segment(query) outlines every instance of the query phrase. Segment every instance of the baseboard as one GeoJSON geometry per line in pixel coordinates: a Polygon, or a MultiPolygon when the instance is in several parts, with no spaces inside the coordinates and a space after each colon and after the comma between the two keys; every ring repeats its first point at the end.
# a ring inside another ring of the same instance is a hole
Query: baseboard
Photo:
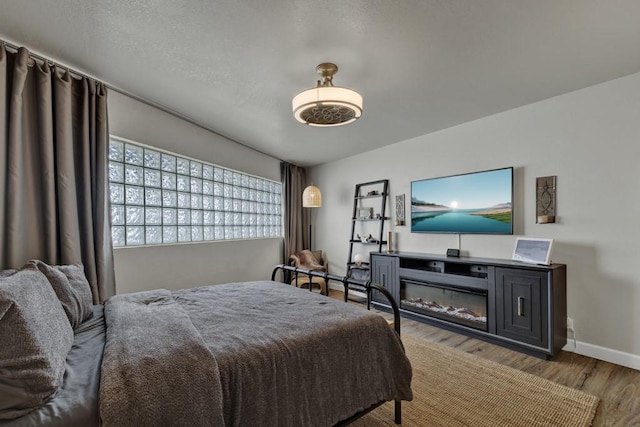
{"type": "Polygon", "coordinates": [[[633,354],[620,351],[570,339],[569,338],[567,345],[563,346],[563,350],[590,357],[600,360],[631,368],[636,370],[640,370],[640,356],[633,354]]]}

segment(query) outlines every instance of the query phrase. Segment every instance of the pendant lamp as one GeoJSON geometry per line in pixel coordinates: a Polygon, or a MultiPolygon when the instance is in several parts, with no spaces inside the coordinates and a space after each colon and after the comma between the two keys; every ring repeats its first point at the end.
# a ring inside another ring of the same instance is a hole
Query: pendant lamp
{"type": "Polygon", "coordinates": [[[310,185],[304,189],[302,199],[303,197],[303,207],[314,208],[321,207],[322,203],[322,196],[320,191],[318,187],[313,185],[310,185]]]}

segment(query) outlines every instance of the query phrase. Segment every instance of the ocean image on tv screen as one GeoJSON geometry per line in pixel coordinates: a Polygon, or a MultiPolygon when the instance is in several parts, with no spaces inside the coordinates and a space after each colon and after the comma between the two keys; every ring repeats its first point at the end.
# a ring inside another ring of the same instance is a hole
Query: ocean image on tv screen
{"type": "Polygon", "coordinates": [[[450,233],[507,234],[512,234],[512,168],[507,168],[411,182],[411,232],[450,233]]]}

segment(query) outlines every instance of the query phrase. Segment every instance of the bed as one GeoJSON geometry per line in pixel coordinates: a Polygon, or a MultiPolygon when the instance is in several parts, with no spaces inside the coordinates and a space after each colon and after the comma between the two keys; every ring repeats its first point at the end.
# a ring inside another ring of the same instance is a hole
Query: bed
{"type": "MultiPolygon", "coordinates": [[[[344,424],[384,402],[394,400],[399,411],[400,400],[411,400],[411,368],[398,335],[381,316],[343,302],[271,280],[208,286],[176,291],[159,290],[113,296],[102,306],[92,306],[73,330],[72,342],[63,362],[61,382],[53,397],[12,419],[0,419],[0,426],[148,425],[327,426],[344,424]]],[[[0,278],[0,309],[3,293],[9,286],[0,278]]],[[[33,281],[35,272],[31,268],[28,280],[33,281]]],[[[4,408],[0,398],[0,418],[4,408]]],[[[328,279],[349,280],[333,276],[328,279]]]]}

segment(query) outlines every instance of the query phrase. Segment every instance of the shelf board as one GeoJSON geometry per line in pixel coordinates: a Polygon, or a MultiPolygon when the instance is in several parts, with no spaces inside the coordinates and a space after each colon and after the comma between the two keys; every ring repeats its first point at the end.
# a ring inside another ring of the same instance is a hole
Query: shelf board
{"type": "Polygon", "coordinates": [[[347,265],[352,268],[356,269],[369,270],[369,262],[362,262],[361,265],[358,265],[354,262],[349,262],[347,265]]]}
{"type": "Polygon", "coordinates": [[[372,245],[387,244],[387,241],[377,242],[379,241],[362,242],[361,240],[353,239],[355,240],[350,240],[350,243],[358,243],[368,245],[372,245]]]}
{"type": "Polygon", "coordinates": [[[352,221],[380,221],[389,220],[392,218],[388,217],[382,217],[380,218],[352,218],[352,221]]]}
{"type": "Polygon", "coordinates": [[[356,200],[363,199],[373,198],[382,197],[386,195],[385,193],[381,193],[379,194],[374,195],[370,195],[356,196],[355,198],[356,200]]]}

